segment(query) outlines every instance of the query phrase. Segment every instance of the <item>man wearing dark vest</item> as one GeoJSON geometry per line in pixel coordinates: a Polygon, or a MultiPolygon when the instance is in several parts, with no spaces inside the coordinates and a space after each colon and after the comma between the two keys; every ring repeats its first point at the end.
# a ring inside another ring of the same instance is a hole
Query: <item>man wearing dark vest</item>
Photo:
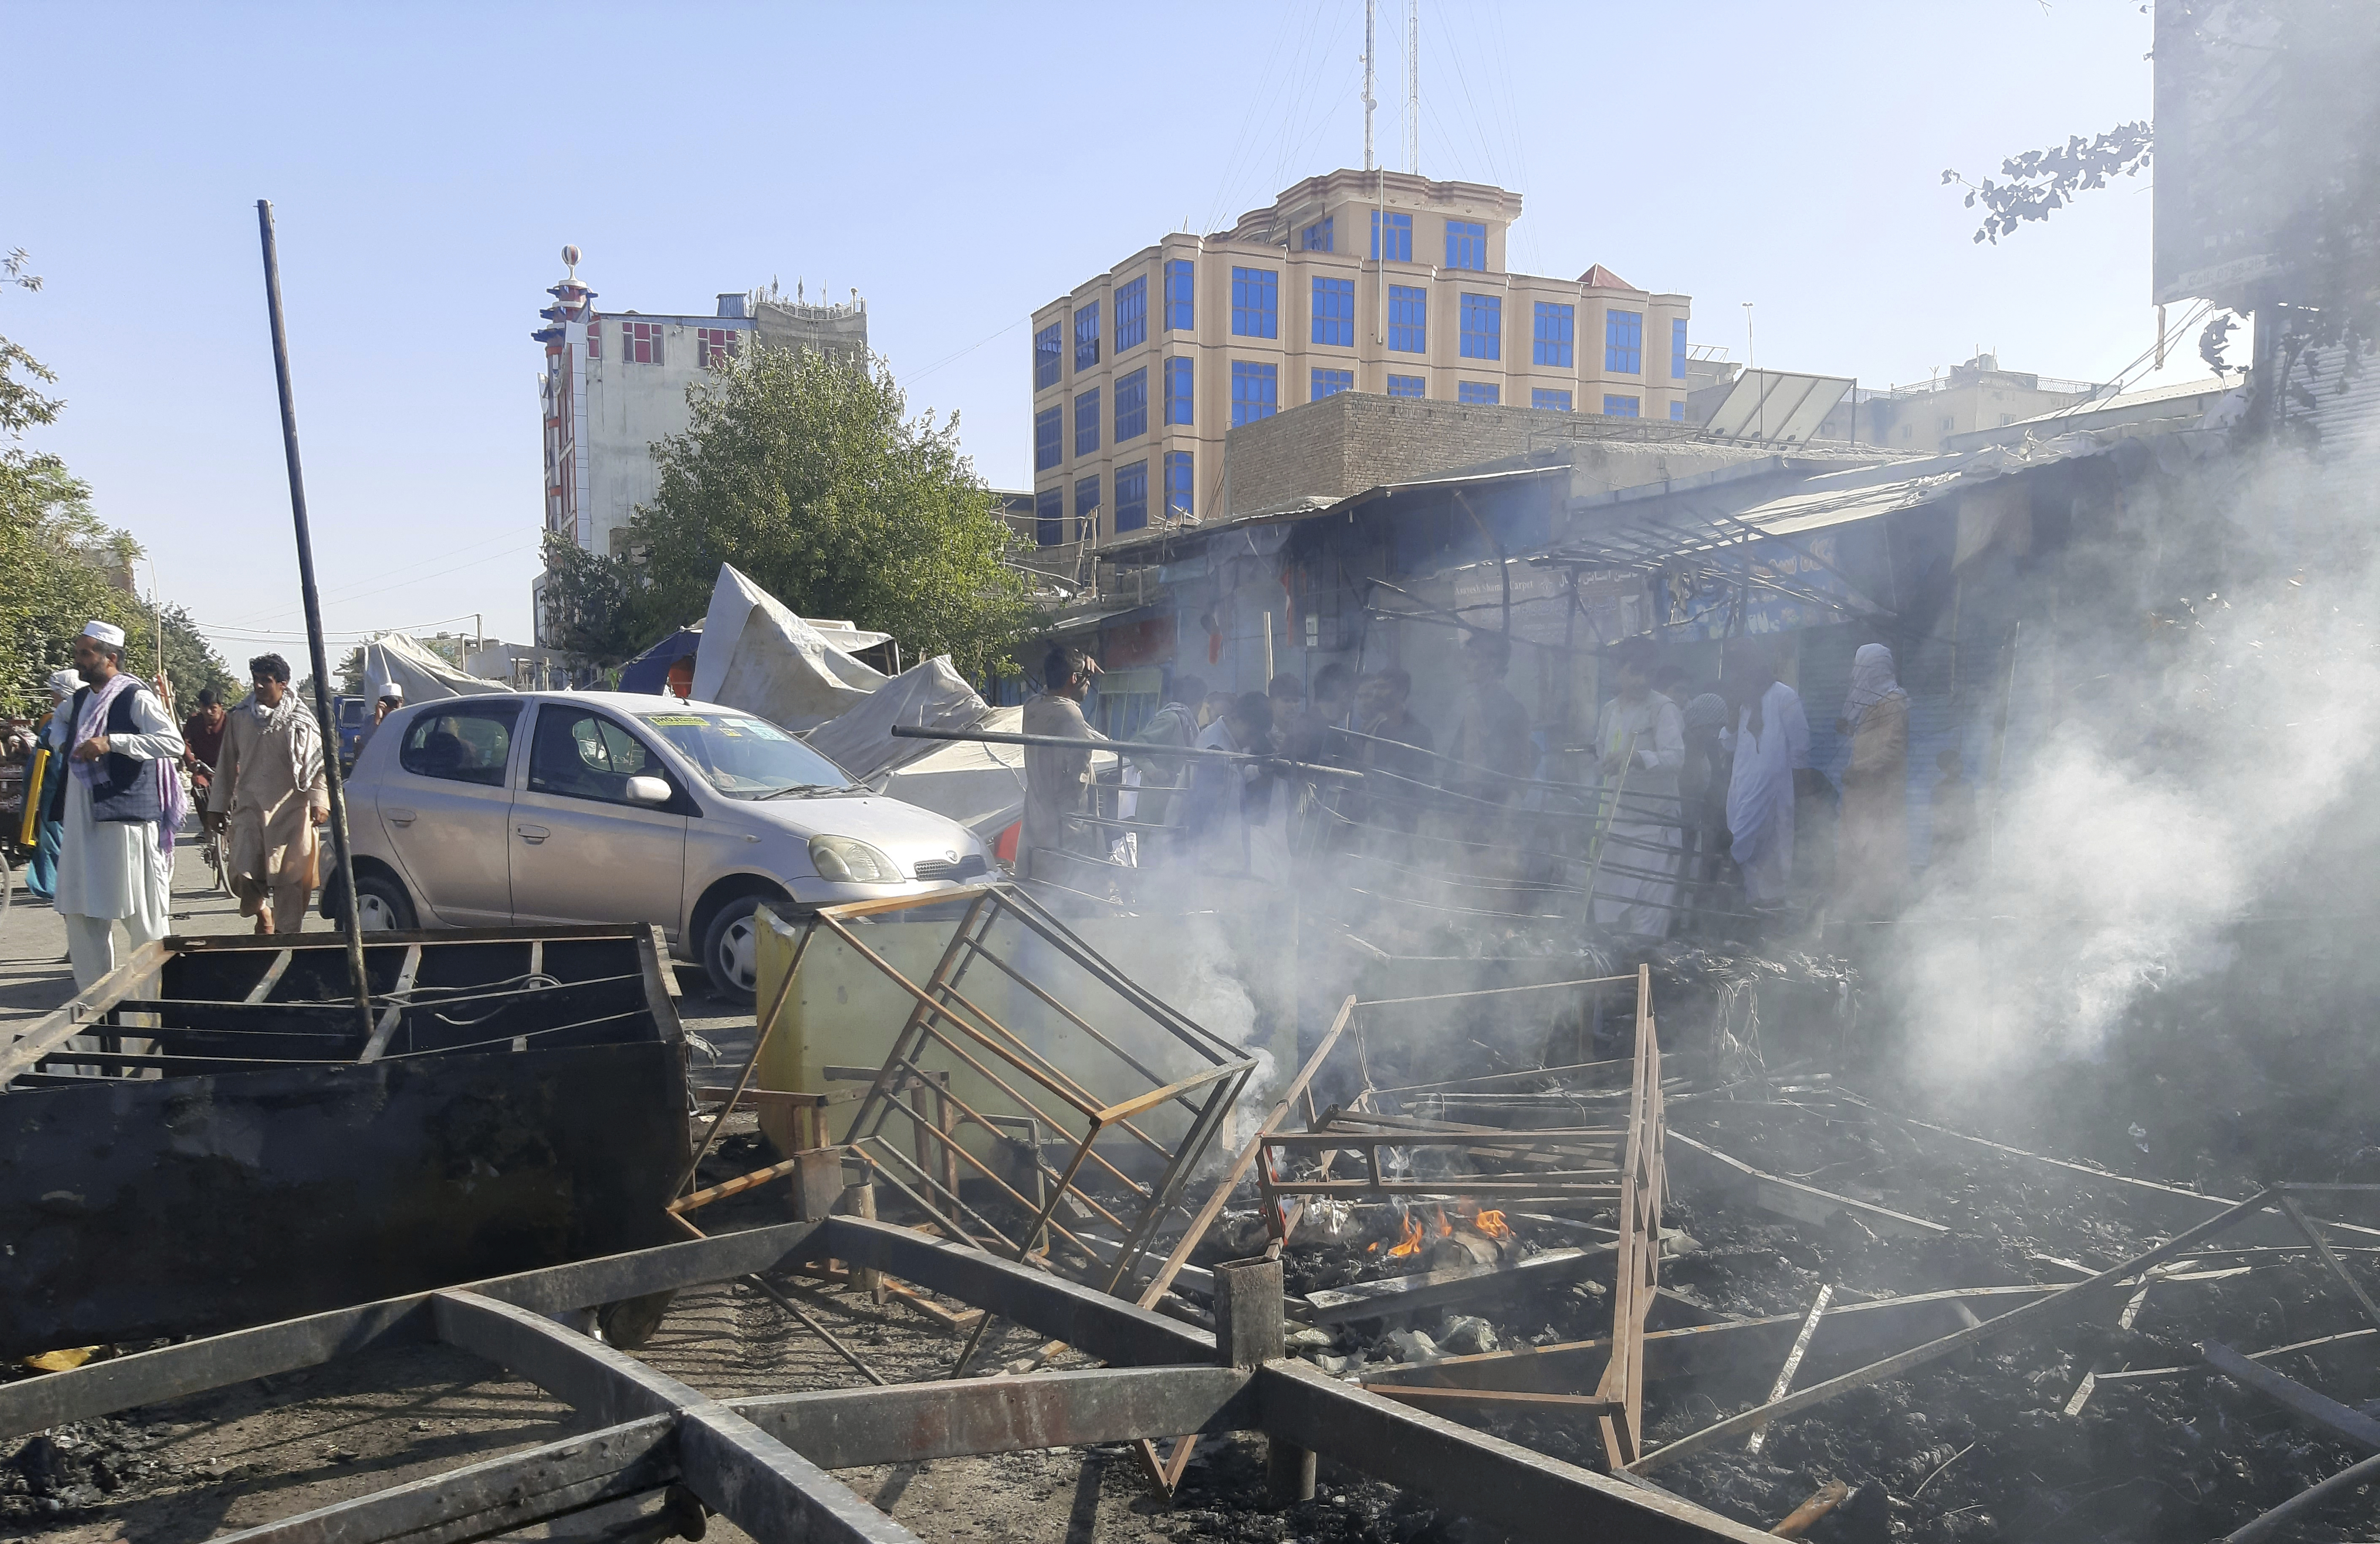
{"type": "Polygon", "coordinates": [[[70,960],[79,991],[88,989],[115,967],[113,925],[121,918],[134,946],[164,937],[168,930],[172,842],[188,805],[174,767],[185,748],[182,736],[155,695],[119,668],[125,634],[112,624],[92,620],[74,642],[73,662],[84,686],[54,715],[48,735],[54,753],[67,759],[69,771],[55,905],[67,928],[70,960]]]}

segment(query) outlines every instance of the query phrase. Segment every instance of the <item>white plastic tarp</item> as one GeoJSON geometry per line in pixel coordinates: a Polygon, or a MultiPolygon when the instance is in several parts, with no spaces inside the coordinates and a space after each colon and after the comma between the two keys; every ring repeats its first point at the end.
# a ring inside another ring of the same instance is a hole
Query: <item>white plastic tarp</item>
{"type": "MultiPolygon", "coordinates": [[[[1024,747],[963,742],[929,744],[924,753],[892,770],[880,790],[888,796],[942,815],[966,827],[988,844],[1022,814],[1025,790],[1024,747]]],[[[990,708],[975,728],[1007,734],[1021,733],[1022,707],[990,708]]]]}
{"type": "Polygon", "coordinates": [[[692,684],[694,699],[742,709],[795,732],[809,730],[852,709],[885,682],[885,675],[852,658],[830,639],[729,565],[722,565],[700,636],[692,684]]]}
{"type": "Polygon", "coordinates": [[[393,681],[401,688],[407,703],[462,696],[512,691],[510,685],[467,674],[403,632],[389,632],[362,645],[362,670],[365,697],[376,697],[382,685],[393,681]]]}
{"type": "Polygon", "coordinates": [[[863,782],[938,748],[937,741],[896,738],[888,732],[895,724],[962,730],[977,727],[990,710],[944,656],[936,656],[892,678],[856,706],[808,733],[807,743],[863,782]]]}

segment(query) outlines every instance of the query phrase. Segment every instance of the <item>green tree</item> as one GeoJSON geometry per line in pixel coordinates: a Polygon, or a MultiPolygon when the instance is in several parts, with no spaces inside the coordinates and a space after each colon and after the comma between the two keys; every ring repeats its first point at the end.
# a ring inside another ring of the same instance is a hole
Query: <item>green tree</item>
{"type": "Polygon", "coordinates": [[[1023,577],[1004,561],[1014,537],[957,442],[956,418],[908,417],[905,399],[882,359],[760,347],[751,350],[689,392],[690,427],[653,447],[662,478],[656,497],[634,515],[625,554],[616,560],[549,539],[548,614],[561,646],[602,665],[618,663],[664,631],[703,614],[722,562],[733,565],[800,614],[848,618],[863,627],[890,633],[918,657],[945,652],[967,675],[1014,665],[1012,652],[1035,622],[1023,577]]]}

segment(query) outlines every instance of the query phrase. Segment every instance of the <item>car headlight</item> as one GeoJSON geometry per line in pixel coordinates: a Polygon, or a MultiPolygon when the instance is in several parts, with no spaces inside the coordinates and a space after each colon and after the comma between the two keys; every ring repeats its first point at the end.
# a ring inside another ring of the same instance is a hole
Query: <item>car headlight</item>
{"type": "Polygon", "coordinates": [[[880,883],[901,883],[905,877],[888,856],[868,844],[843,836],[821,834],[812,838],[808,848],[814,867],[820,878],[835,882],[880,883]]]}

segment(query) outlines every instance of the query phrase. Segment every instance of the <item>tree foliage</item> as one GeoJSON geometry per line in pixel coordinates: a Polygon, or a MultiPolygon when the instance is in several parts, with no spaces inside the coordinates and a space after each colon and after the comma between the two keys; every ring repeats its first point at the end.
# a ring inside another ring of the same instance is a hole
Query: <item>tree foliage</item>
{"type": "Polygon", "coordinates": [[[617,663],[666,631],[703,615],[721,564],[730,563],[800,614],[850,619],[861,627],[890,633],[919,657],[946,652],[965,674],[1013,666],[1012,652],[1034,621],[1022,577],[1003,561],[1014,537],[958,444],[955,418],[907,417],[905,398],[881,359],[759,346],[729,362],[689,394],[690,427],[653,447],[661,476],[655,498],[636,512],[622,557],[588,553],[564,539],[548,538],[548,627],[560,646],[601,664],[617,663]]]}
{"type": "Polygon", "coordinates": [[[1985,215],[1973,241],[1996,243],[2024,222],[2045,220],[2081,192],[2106,187],[2113,177],[2136,176],[2153,161],[2152,124],[2144,120],[2121,125],[2090,139],[2073,135],[2064,146],[2027,152],[2004,160],[2000,169],[2007,181],[1997,183],[1987,176],[1979,184],[1971,183],[1954,169],[1943,172],[1942,182],[1968,186],[1965,208],[1984,207],[1985,215]]]}

